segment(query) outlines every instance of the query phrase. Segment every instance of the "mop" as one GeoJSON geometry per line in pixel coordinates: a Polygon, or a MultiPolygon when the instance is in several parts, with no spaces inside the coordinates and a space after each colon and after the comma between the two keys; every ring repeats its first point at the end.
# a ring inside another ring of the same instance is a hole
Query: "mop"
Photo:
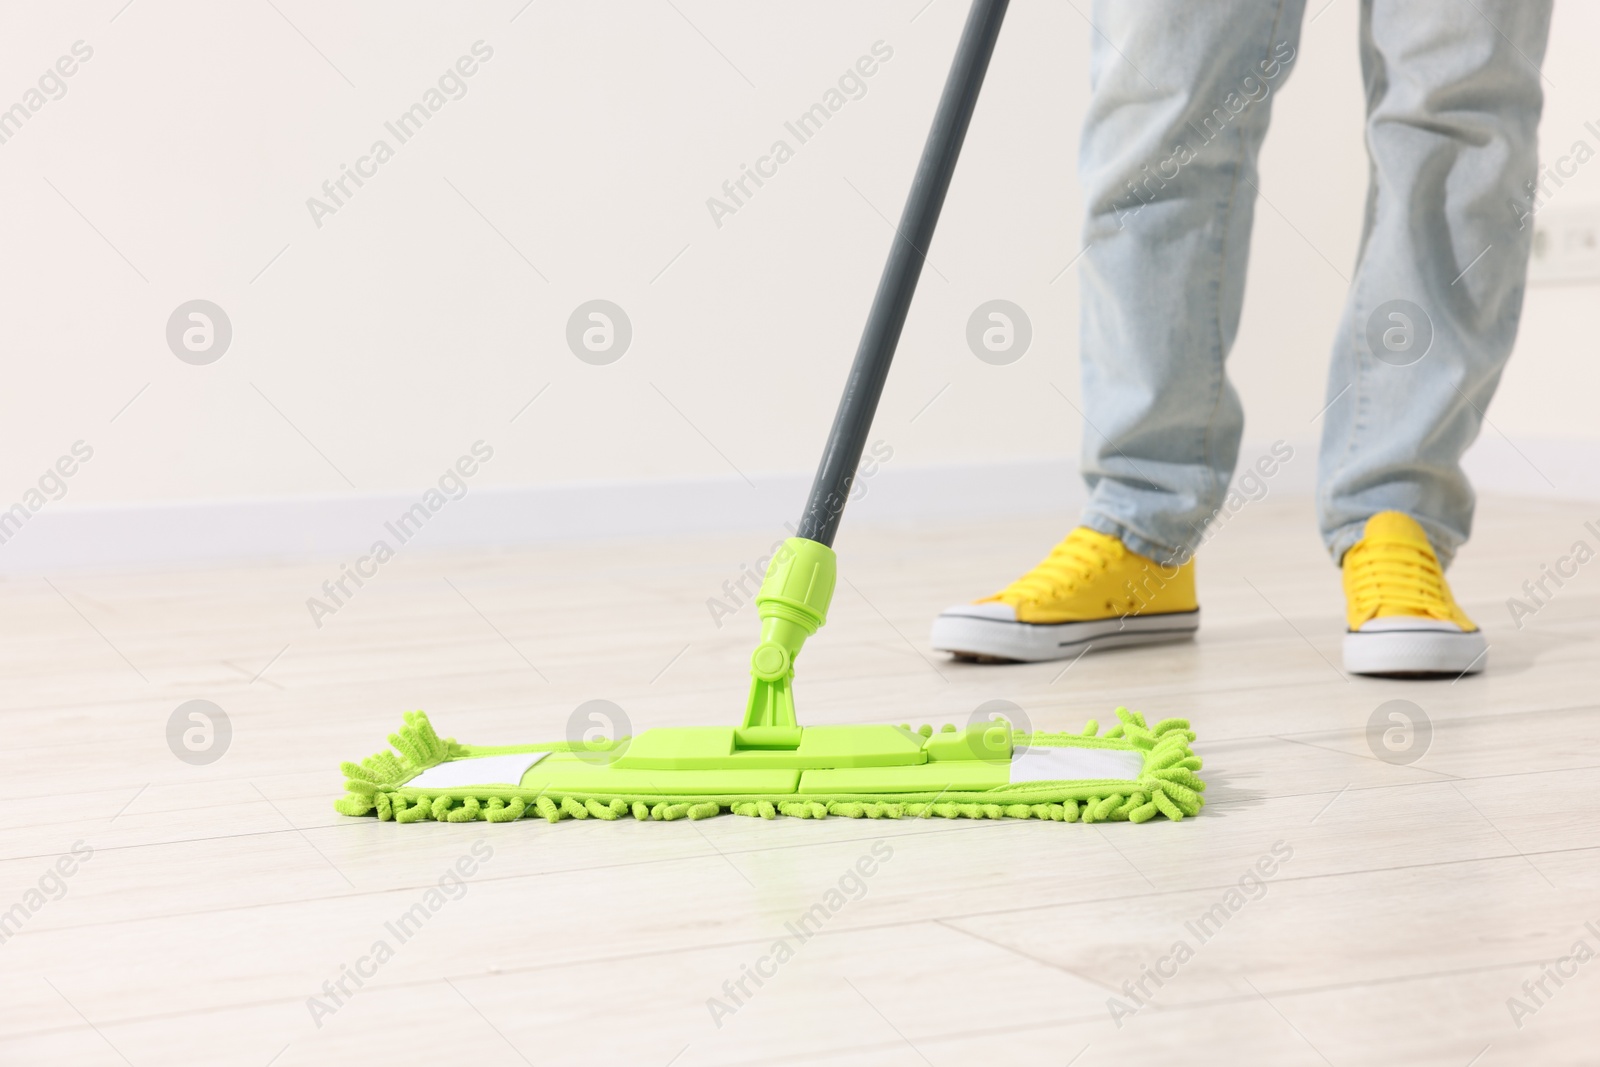
{"type": "Polygon", "coordinates": [[[794,664],[804,642],[824,624],[836,580],[835,535],[1002,21],[1008,0],[974,0],[800,524],[772,560],[756,600],[761,624],[743,721],[738,725],[652,728],[633,737],[505,746],[476,746],[440,738],[423,711],[408,712],[385,752],[345,765],[346,795],[334,803],[339,813],[388,821],[507,822],[525,817],[659,820],[700,819],[724,813],[765,818],[1029,818],[1073,822],[1180,820],[1201,810],[1204,787],[1188,721],[1172,718],[1150,725],[1141,714],[1119,707],[1104,734],[1093,720],[1079,733],[1022,732],[1001,718],[957,728],[901,725],[798,725],[793,694],[794,664]]]}

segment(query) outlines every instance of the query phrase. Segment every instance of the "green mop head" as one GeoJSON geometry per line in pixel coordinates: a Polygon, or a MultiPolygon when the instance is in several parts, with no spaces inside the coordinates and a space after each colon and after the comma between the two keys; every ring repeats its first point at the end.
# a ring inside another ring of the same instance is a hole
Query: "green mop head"
{"type": "Polygon", "coordinates": [[[726,812],[748,816],[908,818],[1032,818],[1071,822],[1180,820],[1201,810],[1204,788],[1187,721],[1172,718],[1149,727],[1139,713],[1117,708],[1118,723],[1101,736],[1094,721],[1080,734],[1023,733],[998,720],[967,729],[896,726],[805,727],[800,747],[790,750],[737,750],[732,728],[668,728],[642,732],[637,738],[511,746],[474,746],[439,737],[422,711],[407,712],[404,726],[388,738],[394,749],[342,766],[348,793],[334,804],[342,814],[408,823],[425,820],[506,822],[533,815],[555,822],[567,818],[701,819],[726,812]]]}
{"type": "Polygon", "coordinates": [[[763,631],[751,661],[751,685],[742,726],[655,728],[629,739],[480,747],[440,738],[422,711],[409,712],[401,729],[388,738],[394,749],[342,767],[348,793],[334,805],[342,814],[405,822],[426,820],[504,822],[535,814],[553,822],[566,818],[700,819],[725,812],[759,817],[1032,818],[1071,822],[1179,820],[1200,811],[1204,787],[1188,721],[1170,718],[1150,727],[1141,714],[1117,707],[1117,723],[1102,736],[1093,721],[1079,734],[1023,733],[1002,720],[980,722],[965,729],[877,725],[798,726],[792,697],[793,664],[805,639],[823,624],[835,582],[835,557],[829,546],[793,537],[772,561],[757,600],[763,631]]]}

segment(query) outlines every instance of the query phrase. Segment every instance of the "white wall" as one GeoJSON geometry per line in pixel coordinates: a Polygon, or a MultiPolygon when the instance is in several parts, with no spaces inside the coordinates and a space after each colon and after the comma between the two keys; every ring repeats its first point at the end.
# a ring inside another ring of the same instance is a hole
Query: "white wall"
{"type": "MultiPolygon", "coordinates": [[[[93,506],[409,492],[431,481],[479,438],[496,449],[474,486],[798,475],[814,464],[881,265],[898,211],[966,9],[958,0],[752,4],[705,0],[470,5],[161,2],[8,5],[0,30],[0,107],[9,106],[80,39],[94,54],[0,150],[0,336],[6,373],[0,399],[0,508],[19,498],[79,438],[95,450],[48,511],[59,520],[93,506]],[[894,50],[868,84],[735,215],[715,226],[705,201],[760,154],[878,40],[894,50]],[[481,39],[494,57],[335,214],[314,225],[305,201],[386,133],[384,127],[481,39]],[[569,313],[596,296],[620,303],[634,323],[633,347],[610,367],[580,363],[563,339],[569,313]],[[164,329],[174,307],[195,297],[216,301],[232,319],[232,348],[211,366],[187,366],[168,351],[164,329]]],[[[1075,274],[1059,274],[1078,249],[1075,150],[1086,93],[1087,24],[1071,4],[1015,0],[874,432],[895,449],[894,468],[1066,458],[1078,451],[1077,395],[1075,274]],[[974,306],[996,296],[1021,304],[1033,318],[1033,350],[1011,367],[986,366],[967,350],[963,331],[974,306]]],[[[1310,440],[1343,283],[1354,253],[1364,183],[1354,0],[1334,0],[1307,30],[1266,153],[1252,279],[1233,369],[1247,405],[1249,440],[1310,440]]],[[[1600,442],[1587,402],[1596,385],[1592,287],[1530,290],[1523,341],[1491,418],[1516,443],[1600,442]]],[[[1564,149],[1600,111],[1600,76],[1587,54],[1600,14],[1570,3],[1558,9],[1544,141],[1564,149]]],[[[1600,202],[1600,165],[1562,190],[1563,203],[1600,202]]]]}

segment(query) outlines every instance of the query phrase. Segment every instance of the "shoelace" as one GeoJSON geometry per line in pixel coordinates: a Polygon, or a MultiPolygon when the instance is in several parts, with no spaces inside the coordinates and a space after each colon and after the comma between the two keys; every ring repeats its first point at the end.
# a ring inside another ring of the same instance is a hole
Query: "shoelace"
{"type": "Polygon", "coordinates": [[[1412,542],[1398,539],[1377,538],[1365,540],[1351,549],[1345,560],[1346,571],[1351,580],[1350,591],[1359,615],[1375,616],[1380,607],[1389,607],[1403,614],[1447,620],[1452,616],[1442,573],[1432,553],[1412,542]]]}
{"type": "Polygon", "coordinates": [[[1052,549],[1050,555],[1026,574],[1009,585],[993,598],[997,600],[1037,601],[1045,600],[1067,593],[1106,568],[1114,561],[1110,554],[1088,541],[1070,536],[1052,549]]]}

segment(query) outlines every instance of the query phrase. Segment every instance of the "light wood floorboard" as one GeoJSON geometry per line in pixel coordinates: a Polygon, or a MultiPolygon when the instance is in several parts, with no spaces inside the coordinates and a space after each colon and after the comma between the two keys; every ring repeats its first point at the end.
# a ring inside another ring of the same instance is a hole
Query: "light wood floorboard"
{"type": "Polygon", "coordinates": [[[1485,675],[1429,683],[1351,678],[1339,667],[1343,601],[1304,500],[1274,499],[1247,506],[1199,554],[1203,628],[1195,643],[1084,656],[1074,663],[989,667],[952,663],[925,647],[931,614],[1008,581],[1049,549],[1064,524],[1038,520],[845,530],[833,617],[803,657],[798,698],[805,722],[962,722],[984,700],[1013,700],[1039,729],[1077,728],[1121,705],[1194,721],[1212,802],[1198,820],[1140,826],[847,820],[398,826],[337,816],[338,762],[375,752],[407,708],[426,708],[443,733],[480,744],[560,738],[583,700],[614,700],[634,727],[728,722],[739,714],[756,618],[748,604],[716,625],[706,605],[783,531],[652,543],[615,542],[472,554],[402,553],[319,628],[305,608],[338,561],[13,578],[0,584],[0,912],[21,900],[77,841],[94,854],[0,945],[0,1063],[297,1066],[342,1062],[604,1064],[1299,1064],[1476,1066],[1599,1063],[1600,958],[1533,1000],[1523,987],[1581,940],[1600,954],[1600,563],[1584,569],[1518,629],[1505,604],[1600,518],[1600,505],[1488,499],[1451,581],[1492,642],[1485,675]],[[315,1017],[307,1001],[353,965],[475,845],[493,855],[334,1012],[315,1017]],[[167,717],[191,698],[214,700],[231,718],[232,744],[216,763],[191,767],[167,748],[167,717]],[[1376,759],[1365,734],[1372,711],[1391,698],[1415,702],[1434,728],[1427,754],[1407,767],[1376,759]],[[804,942],[788,931],[874,845],[891,856],[804,942]],[[794,956],[736,1002],[724,988],[787,936],[794,956]],[[1159,986],[1146,976],[1183,939],[1195,951],[1159,986]],[[1230,898],[1241,905],[1202,940],[1192,924],[1230,898]],[[1245,877],[1276,844],[1283,859],[1272,878],[1245,877]],[[1511,997],[1538,1010],[1513,1020],[1511,997]],[[738,1009],[713,1019],[710,997],[738,1009]]]}

